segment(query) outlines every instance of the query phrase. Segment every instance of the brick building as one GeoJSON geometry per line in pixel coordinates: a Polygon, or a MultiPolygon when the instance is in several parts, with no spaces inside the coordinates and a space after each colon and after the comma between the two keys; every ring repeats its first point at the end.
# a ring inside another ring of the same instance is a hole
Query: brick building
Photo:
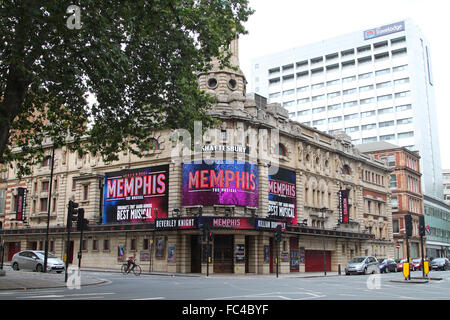
{"type": "MultiPolygon", "coordinates": [[[[386,142],[376,142],[357,146],[360,151],[372,155],[376,158],[383,161],[387,161],[387,165],[394,169],[391,174],[389,183],[392,193],[392,215],[394,240],[397,244],[401,244],[400,249],[395,249],[395,258],[402,258],[407,256],[405,236],[405,226],[404,217],[407,213],[412,215],[413,235],[409,240],[410,250],[410,257],[412,258],[421,256],[420,240],[418,227],[419,223],[419,216],[424,216],[424,211],[423,196],[421,188],[421,175],[419,163],[421,157],[415,152],[411,151],[404,147],[400,147],[386,142]]],[[[427,239],[423,239],[424,244],[427,239]]],[[[424,253],[427,251],[424,247],[424,253]]]]}

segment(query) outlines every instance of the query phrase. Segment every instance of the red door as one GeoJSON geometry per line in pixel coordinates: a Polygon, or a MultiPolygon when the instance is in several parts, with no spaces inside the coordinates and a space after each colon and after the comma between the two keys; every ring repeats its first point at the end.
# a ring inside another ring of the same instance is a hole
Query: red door
{"type": "MultiPolygon", "coordinates": [[[[324,252],[319,250],[306,250],[305,255],[305,272],[323,272],[324,270],[324,252]]],[[[326,269],[326,271],[331,271],[331,254],[329,251],[325,251],[326,269]]]]}
{"type": "Polygon", "coordinates": [[[21,251],[21,243],[19,242],[9,242],[8,245],[9,250],[8,251],[8,261],[11,261],[13,257],[14,254],[21,251]]]}

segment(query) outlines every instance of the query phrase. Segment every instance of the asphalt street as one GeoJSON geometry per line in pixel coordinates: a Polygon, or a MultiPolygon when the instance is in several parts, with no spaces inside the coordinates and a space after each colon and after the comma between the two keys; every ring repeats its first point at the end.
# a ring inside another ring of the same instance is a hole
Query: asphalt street
{"type": "MultiPolygon", "coordinates": [[[[435,278],[442,278],[442,280],[430,280],[426,283],[409,283],[405,281],[401,273],[395,273],[368,275],[339,276],[300,278],[292,277],[278,278],[274,276],[237,276],[229,275],[205,277],[164,276],[152,275],[144,275],[138,276],[115,273],[82,271],[81,276],[96,278],[106,280],[101,284],[69,289],[65,287],[27,290],[0,290],[0,300],[23,300],[27,301],[40,300],[183,300],[209,301],[238,300],[446,300],[450,299],[450,271],[434,271],[429,275],[435,278]]],[[[420,277],[422,273],[418,271],[412,273],[412,277],[420,277]]]]}

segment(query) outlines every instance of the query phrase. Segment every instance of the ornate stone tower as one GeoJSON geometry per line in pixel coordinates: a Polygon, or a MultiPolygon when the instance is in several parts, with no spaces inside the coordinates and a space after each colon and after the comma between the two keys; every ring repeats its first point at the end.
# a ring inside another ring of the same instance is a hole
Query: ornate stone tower
{"type": "Polygon", "coordinates": [[[227,50],[231,52],[230,63],[231,66],[236,67],[236,71],[230,68],[220,68],[220,63],[216,58],[212,62],[212,69],[207,73],[199,73],[199,88],[217,99],[217,104],[213,107],[213,111],[225,111],[232,112],[245,109],[244,108],[246,89],[246,80],[244,75],[239,66],[238,39],[234,39],[230,44],[227,50]]]}

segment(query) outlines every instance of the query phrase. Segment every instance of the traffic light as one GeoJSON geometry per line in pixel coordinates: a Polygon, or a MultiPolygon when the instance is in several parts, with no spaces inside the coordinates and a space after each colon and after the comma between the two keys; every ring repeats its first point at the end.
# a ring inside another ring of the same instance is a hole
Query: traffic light
{"type": "Polygon", "coordinates": [[[77,207],[78,209],[79,204],[74,202],[75,201],[70,200],[68,206],[67,226],[67,228],[71,228],[72,226],[72,221],[77,221],[77,216],[78,212],[77,207]]]}
{"type": "Polygon", "coordinates": [[[281,225],[277,225],[274,236],[275,240],[275,241],[280,242],[282,238],[282,227],[281,225]]]}
{"type": "Polygon", "coordinates": [[[425,225],[424,216],[419,216],[419,235],[421,236],[425,236],[425,225]]]}
{"type": "Polygon", "coordinates": [[[213,239],[213,235],[211,231],[209,229],[207,234],[208,238],[208,241],[212,241],[213,239]]]}
{"type": "Polygon", "coordinates": [[[88,225],[89,221],[88,220],[84,218],[84,209],[82,208],[78,208],[80,209],[77,209],[78,216],[77,217],[77,231],[86,230],[87,230],[88,225]]]}
{"type": "Polygon", "coordinates": [[[412,216],[409,214],[408,214],[404,216],[405,226],[405,230],[406,236],[411,237],[412,235],[412,216]]]}

